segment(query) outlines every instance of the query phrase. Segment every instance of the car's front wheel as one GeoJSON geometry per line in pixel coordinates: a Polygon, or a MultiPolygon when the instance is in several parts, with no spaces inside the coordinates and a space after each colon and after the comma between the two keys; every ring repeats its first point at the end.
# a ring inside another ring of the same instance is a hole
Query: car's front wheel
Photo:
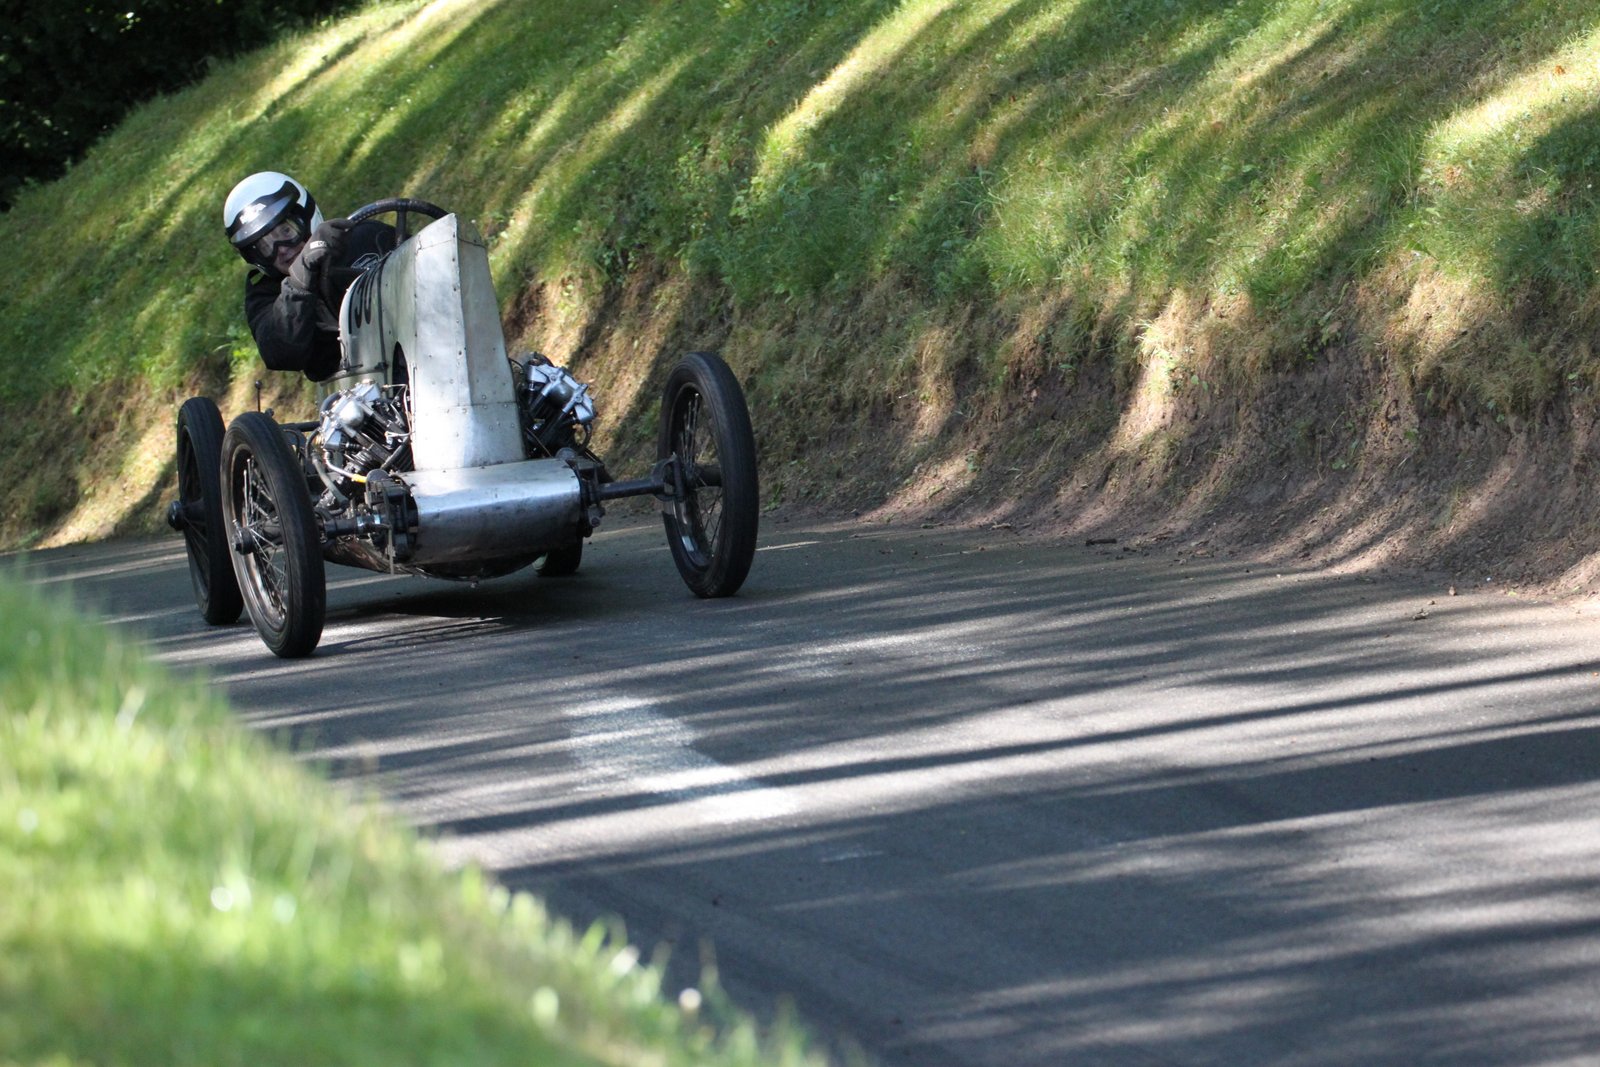
{"type": "Polygon", "coordinates": [[[324,625],[326,592],[320,537],[309,499],[304,474],[279,426],[266,414],[250,411],[236,418],[223,437],[221,472],[224,510],[235,574],[253,623],[267,647],[279,657],[294,658],[309,655],[318,644],[324,625]]]}
{"type": "Polygon", "coordinates": [[[754,556],[759,518],[758,485],[754,438],[742,389],[728,365],[712,353],[690,353],[670,372],[664,392],[657,458],[672,460],[672,485],[663,515],[669,547],[681,576],[691,591],[702,598],[730,596],[744,583],[754,556]]]}

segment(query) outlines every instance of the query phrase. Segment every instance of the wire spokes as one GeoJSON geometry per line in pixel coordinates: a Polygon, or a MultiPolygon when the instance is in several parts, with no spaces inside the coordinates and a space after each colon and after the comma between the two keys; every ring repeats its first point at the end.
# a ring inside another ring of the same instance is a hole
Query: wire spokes
{"type": "Polygon", "coordinates": [[[285,596],[288,586],[287,563],[282,548],[281,526],[276,505],[256,466],[253,456],[245,455],[241,475],[241,529],[246,566],[251,578],[252,599],[269,613],[277,625],[284,619],[287,610],[285,596]]]}
{"type": "Polygon", "coordinates": [[[682,475],[679,495],[675,505],[678,519],[685,533],[684,546],[699,560],[713,554],[722,523],[722,493],[714,423],[699,390],[685,390],[675,414],[676,427],[673,439],[682,475]]]}

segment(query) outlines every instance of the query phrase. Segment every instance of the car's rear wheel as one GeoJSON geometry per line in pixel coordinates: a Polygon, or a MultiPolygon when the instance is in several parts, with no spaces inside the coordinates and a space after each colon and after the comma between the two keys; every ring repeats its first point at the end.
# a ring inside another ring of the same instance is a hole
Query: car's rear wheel
{"type": "Polygon", "coordinates": [[[710,353],[690,353],[672,370],[665,386],[658,443],[658,459],[673,459],[670,489],[663,516],[670,550],[683,581],[699,597],[720,597],[735,594],[747,577],[755,549],[759,517],[758,484],[754,439],[742,388],[722,358],[710,353]]]}
{"type": "Polygon", "coordinates": [[[579,540],[567,546],[552,550],[539,559],[535,568],[537,574],[541,577],[565,577],[576,573],[581,564],[584,548],[583,540],[579,540]]]}
{"type": "Polygon", "coordinates": [[[171,524],[183,533],[194,596],[202,617],[211,625],[226,625],[237,621],[243,609],[243,600],[233,569],[222,502],[219,474],[222,439],[225,430],[216,404],[207,397],[193,397],[185,401],[178,412],[176,457],[179,495],[170,515],[171,524]]]}
{"type": "Polygon", "coordinates": [[[235,573],[253,623],[267,647],[281,658],[308,656],[318,644],[324,624],[326,596],[324,567],[320,539],[303,472],[279,426],[268,415],[249,411],[235,419],[223,438],[221,485],[235,573]]]}

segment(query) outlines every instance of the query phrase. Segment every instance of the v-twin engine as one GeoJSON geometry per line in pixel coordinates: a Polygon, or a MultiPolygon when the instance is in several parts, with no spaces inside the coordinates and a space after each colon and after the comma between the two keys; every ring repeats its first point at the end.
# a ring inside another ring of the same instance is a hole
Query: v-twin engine
{"type": "Polygon", "coordinates": [[[562,448],[585,445],[596,413],[588,385],[579,382],[567,371],[537,353],[529,353],[522,362],[511,360],[521,415],[525,448],[528,456],[556,456],[562,448]]]}
{"type": "Polygon", "coordinates": [[[406,386],[381,386],[369,380],[327,396],[321,407],[314,462],[327,488],[341,498],[360,494],[359,487],[375,469],[394,473],[411,469],[410,424],[406,386]]]}

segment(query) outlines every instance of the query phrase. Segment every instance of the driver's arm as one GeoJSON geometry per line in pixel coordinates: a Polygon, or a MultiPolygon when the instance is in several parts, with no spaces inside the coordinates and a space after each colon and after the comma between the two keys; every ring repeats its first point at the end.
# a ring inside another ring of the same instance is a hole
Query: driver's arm
{"type": "Polygon", "coordinates": [[[301,371],[314,380],[321,380],[337,369],[339,357],[337,334],[331,321],[319,328],[319,316],[325,315],[315,294],[287,279],[268,278],[254,272],[247,278],[245,301],[246,318],[264,363],[270,370],[301,371]]]}

